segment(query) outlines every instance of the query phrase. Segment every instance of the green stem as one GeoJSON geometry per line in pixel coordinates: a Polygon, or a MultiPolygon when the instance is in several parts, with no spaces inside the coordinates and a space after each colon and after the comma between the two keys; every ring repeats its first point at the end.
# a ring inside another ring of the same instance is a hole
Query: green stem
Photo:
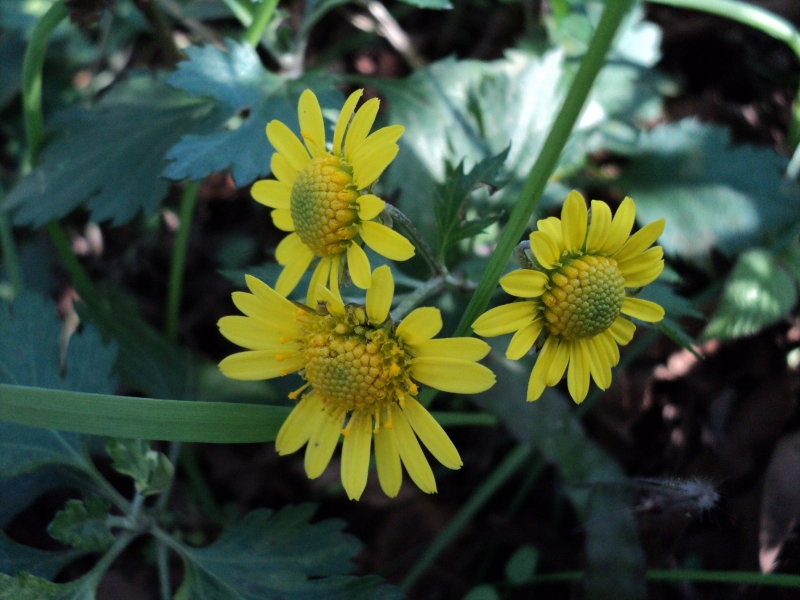
{"type": "Polygon", "coordinates": [[[391,313],[391,318],[396,321],[400,320],[404,317],[424,299],[442,290],[445,285],[445,278],[442,274],[433,277],[420,287],[407,295],[402,301],[391,313]]]}
{"type": "Polygon", "coordinates": [[[171,600],[172,596],[170,583],[169,564],[169,548],[163,540],[157,538],[156,543],[157,562],[160,594],[162,600],[171,600]]]}
{"type": "Polygon", "coordinates": [[[278,0],[263,0],[256,9],[252,22],[248,27],[243,36],[243,40],[248,43],[253,47],[257,47],[264,31],[271,19],[278,4],[278,0]]]}
{"type": "Polygon", "coordinates": [[[557,165],[558,159],[580,114],[598,73],[604,64],[606,55],[611,46],[614,36],[631,4],[631,0],[612,0],[607,2],[593,37],[570,86],[563,104],[550,130],[540,155],[530,171],[518,200],[515,205],[490,261],[453,336],[462,336],[471,331],[471,325],[484,310],[489,302],[507,262],[536,208],[549,178],[557,165]]]}
{"type": "Polygon", "coordinates": [[[27,172],[34,166],[43,141],[42,88],[42,72],[49,38],[54,30],[68,14],[64,0],[57,0],[36,24],[25,52],[22,74],[22,87],[23,115],[27,144],[27,148],[23,160],[23,171],[27,172]]]}
{"type": "Polygon", "coordinates": [[[11,284],[14,293],[14,297],[18,297],[22,292],[24,285],[22,276],[16,247],[13,235],[13,230],[8,215],[0,209],[0,244],[2,248],[3,262],[7,277],[11,284]]]}
{"type": "Polygon", "coordinates": [[[510,479],[525,463],[531,454],[531,447],[524,445],[518,445],[512,450],[475,492],[448,524],[437,536],[405,577],[401,585],[402,589],[409,590],[424,572],[429,568],[442,552],[458,535],[484,505],[489,501],[496,491],[510,479]]]}
{"type": "Polygon", "coordinates": [[[389,215],[394,223],[398,223],[411,240],[422,256],[436,275],[442,275],[447,274],[447,269],[437,259],[431,248],[411,222],[401,211],[392,205],[386,204],[384,211],[389,215]]]}
{"type": "MultiPolygon", "coordinates": [[[[684,581],[746,585],[788,587],[800,588],[800,575],[788,574],[763,574],[759,572],[719,571],[706,571],[682,569],[668,570],[651,569],[646,572],[647,581],[684,581]]],[[[530,583],[568,582],[579,581],[585,576],[580,570],[534,576],[530,583]]]]}
{"type": "Polygon", "coordinates": [[[139,536],[142,532],[128,531],[118,537],[112,546],[93,567],[85,577],[95,585],[99,582],[103,575],[109,568],[120,554],[125,550],[132,540],[139,536]]]}
{"type": "Polygon", "coordinates": [[[244,27],[249,27],[253,22],[253,11],[252,4],[247,0],[221,0],[229,9],[236,19],[238,19],[244,27]]]}
{"type": "Polygon", "coordinates": [[[156,0],[135,0],[135,3],[152,27],[164,51],[169,62],[173,65],[182,59],[183,55],[179,48],[176,46],[171,27],[167,19],[156,0]]]}
{"type": "Polygon", "coordinates": [[[185,188],[182,195],[179,218],[179,226],[175,236],[170,274],[166,313],[166,334],[168,338],[174,341],[178,336],[179,317],[182,298],[185,264],[192,221],[197,199],[197,193],[200,185],[200,181],[188,183],[185,188]]]}
{"type": "Polygon", "coordinates": [[[498,424],[498,418],[491,414],[476,412],[475,413],[448,411],[438,412],[440,411],[432,411],[431,414],[443,427],[468,426],[494,426],[498,424]]]}

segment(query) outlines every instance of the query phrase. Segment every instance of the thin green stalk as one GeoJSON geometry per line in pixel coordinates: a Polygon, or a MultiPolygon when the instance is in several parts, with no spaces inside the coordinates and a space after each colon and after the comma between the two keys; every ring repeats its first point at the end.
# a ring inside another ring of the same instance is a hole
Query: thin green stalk
{"type": "Polygon", "coordinates": [[[437,536],[405,577],[401,585],[402,589],[407,590],[411,588],[425,571],[429,568],[442,552],[458,535],[477,513],[491,498],[497,490],[501,487],[525,464],[532,452],[531,447],[524,445],[518,445],[512,450],[475,492],[448,524],[437,536]]]}
{"type": "Polygon", "coordinates": [[[253,11],[252,4],[247,0],[221,0],[229,9],[236,19],[237,18],[244,27],[249,27],[253,22],[253,11]]]}
{"type": "Polygon", "coordinates": [[[160,596],[162,600],[172,600],[169,567],[169,548],[163,540],[157,538],[156,543],[157,562],[159,583],[160,596]]]}
{"type": "MultiPolygon", "coordinates": [[[[786,574],[763,574],[759,572],[721,571],[709,571],[682,569],[668,570],[652,569],[646,572],[646,580],[651,581],[683,581],[743,585],[787,587],[800,588],[800,575],[786,574]]],[[[564,572],[534,576],[530,582],[535,583],[570,582],[582,580],[584,573],[579,571],[564,572]]]]}
{"type": "Polygon", "coordinates": [[[408,236],[435,274],[440,275],[447,274],[447,270],[442,263],[439,262],[430,247],[419,232],[405,215],[398,209],[392,205],[386,204],[385,211],[391,218],[393,222],[398,223],[408,236]]]}
{"type": "Polygon", "coordinates": [[[166,334],[169,339],[176,340],[178,335],[180,309],[182,298],[185,264],[192,221],[195,209],[200,181],[188,183],[184,189],[181,200],[179,219],[179,226],[175,236],[169,282],[166,313],[166,334]]]}
{"type": "Polygon", "coordinates": [[[532,168],[486,269],[453,336],[463,336],[471,331],[471,325],[487,306],[508,260],[537,206],[549,178],[555,169],[560,155],[567,142],[597,76],[604,64],[606,55],[611,46],[615,35],[630,5],[632,0],[608,0],[593,37],[567,93],[563,104],[549,132],[540,154],[532,168]]]}
{"type": "Polygon", "coordinates": [[[35,165],[43,140],[42,91],[42,72],[49,38],[56,27],[66,18],[68,13],[63,0],[57,0],[36,24],[30,38],[24,57],[22,75],[22,86],[23,114],[27,145],[23,161],[23,171],[28,171],[35,165]]]}
{"type": "Polygon", "coordinates": [[[13,235],[13,230],[8,215],[0,209],[0,244],[2,248],[3,262],[6,274],[11,284],[13,291],[15,297],[19,296],[23,290],[24,284],[21,272],[17,250],[13,235]]]}
{"type": "Polygon", "coordinates": [[[433,277],[417,289],[407,295],[391,313],[392,320],[399,321],[404,317],[424,299],[442,290],[445,285],[445,278],[442,274],[433,277]]]}
{"type": "Polygon", "coordinates": [[[119,555],[125,550],[132,540],[139,536],[142,532],[128,531],[118,537],[112,546],[93,567],[86,576],[87,581],[91,581],[95,587],[104,574],[110,567],[119,555]]]}
{"type": "Polygon", "coordinates": [[[248,43],[254,48],[258,46],[263,33],[270,21],[278,4],[278,0],[262,0],[254,13],[252,22],[248,27],[243,36],[243,40],[248,43]]]}

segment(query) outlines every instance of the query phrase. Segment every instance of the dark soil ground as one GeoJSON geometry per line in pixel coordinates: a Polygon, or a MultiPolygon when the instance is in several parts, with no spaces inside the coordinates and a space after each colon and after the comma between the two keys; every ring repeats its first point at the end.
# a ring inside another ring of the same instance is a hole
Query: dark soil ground
{"type": "MultiPolygon", "coordinates": [[[[763,499],[787,521],[771,529],[772,543],[781,549],[777,572],[800,573],[800,547],[792,531],[800,506],[800,481],[787,465],[777,478],[788,498],[784,505],[776,500],[777,486],[764,486],[767,469],[779,440],[787,440],[800,426],[797,404],[800,374],[787,364],[787,353],[800,345],[800,322],[785,322],[746,340],[705,346],[706,361],[700,362],[667,340],[660,340],[618,379],[584,420],[588,432],[634,477],[704,477],[719,487],[719,505],[688,518],[683,512],[642,507],[642,538],[651,568],[700,567],[711,570],[758,570],[763,499]]],[[[216,512],[240,514],[259,507],[279,508],[292,502],[323,501],[318,517],[340,517],[366,546],[359,560],[363,573],[377,573],[396,584],[514,443],[500,427],[456,429],[452,434],[458,448],[470,448],[469,467],[440,478],[440,493],[427,497],[407,481],[399,497],[389,502],[372,479],[360,503],[349,502],[336,493],[338,466],[334,465],[318,480],[311,482],[303,474],[301,454],[279,459],[272,444],[234,445],[196,445],[188,449],[206,480],[216,512]]],[[[661,69],[681,83],[681,92],[666,103],[670,121],[694,114],[702,120],[730,126],[736,141],[773,146],[786,154],[786,137],[800,66],[787,47],[758,32],[706,15],[652,4],[647,16],[664,29],[661,69]]],[[[477,583],[502,581],[504,563],[518,546],[530,543],[540,551],[539,572],[574,570],[582,567],[583,533],[567,505],[554,501],[556,479],[548,470],[535,482],[518,512],[508,515],[509,503],[525,475],[518,476],[496,495],[410,592],[410,599],[459,599],[477,583]]],[[[279,238],[264,210],[256,211],[246,190],[235,190],[229,178],[221,174],[204,183],[190,244],[180,341],[215,362],[234,350],[218,334],[215,321],[234,310],[229,299],[234,286],[217,273],[216,254],[224,238],[234,233],[259,239],[272,247],[279,238]]],[[[449,55],[485,59],[499,58],[521,33],[525,17],[519,4],[486,5],[457,1],[455,10],[441,13],[410,11],[400,19],[422,56],[430,61],[449,55]]],[[[107,236],[103,257],[86,260],[99,280],[122,276],[125,286],[138,297],[148,319],[162,327],[171,240],[162,234],[145,240],[124,227],[107,236]]],[[[118,559],[97,594],[101,600],[156,600],[157,584],[151,549],[140,547],[118,559]]],[[[180,468],[171,504],[181,510],[181,524],[190,538],[199,543],[219,532],[185,466],[180,468]]],[[[649,584],[651,598],[800,598],[800,593],[776,589],[723,585],[649,584]]],[[[404,61],[386,44],[375,40],[333,62],[334,69],[396,78],[409,73],[404,61]]],[[[67,497],[67,491],[47,495],[13,523],[9,533],[21,541],[41,546],[48,544],[43,527],[67,497]]],[[[314,35],[310,58],[357,33],[348,20],[350,8],[337,9],[314,35]]],[[[578,585],[550,584],[510,589],[506,598],[562,598],[579,596],[578,585]]],[[[800,3],[790,0],[763,0],[758,3],[800,24],[800,3]]],[[[252,262],[265,258],[260,249],[254,248],[252,262]]],[[[180,564],[174,564],[174,579],[180,581],[180,564]]],[[[79,573],[80,564],[63,577],[79,573]]]]}

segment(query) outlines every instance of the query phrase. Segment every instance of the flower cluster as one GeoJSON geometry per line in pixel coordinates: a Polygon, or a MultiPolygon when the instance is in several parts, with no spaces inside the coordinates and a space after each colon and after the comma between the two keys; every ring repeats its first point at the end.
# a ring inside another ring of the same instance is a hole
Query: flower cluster
{"type": "MultiPolygon", "coordinates": [[[[435,338],[444,326],[438,308],[418,307],[397,323],[390,315],[395,283],[388,265],[372,270],[362,244],[392,260],[404,261],[414,256],[414,245],[380,220],[386,204],[371,192],[371,186],[396,156],[403,127],[394,124],[371,133],[380,102],[373,98],[355,110],[363,90],[351,93],[337,119],[331,145],[327,145],[323,116],[316,96],[308,89],[300,97],[298,111],[302,142],[285,124],[274,120],[266,126],[267,137],[276,151],[270,162],[275,179],[255,182],[251,191],[253,198],[271,208],[274,225],[290,234],[277,246],[276,259],[283,268],[274,288],[253,277],[245,277],[250,293],[234,292],[232,301],[244,316],[228,316],[218,321],[222,335],[245,350],[224,358],[219,367],[227,377],[246,380],[270,379],[296,373],[306,382],[289,397],[298,401],[276,436],[276,449],[282,456],[305,448],[305,471],[310,478],[320,477],[329,464],[342,435],[341,480],[349,498],[358,500],[366,487],[372,444],[380,486],[389,497],[398,495],[403,466],[416,485],[427,494],[437,491],[433,473],[419,441],[443,466],[457,470],[462,464],[458,451],[440,425],[417,399],[420,384],[448,392],[470,394],[482,392],[494,385],[495,375],[479,362],[490,352],[487,343],[474,338],[435,338]],[[339,288],[345,276],[366,292],[365,304],[343,304],[339,288]],[[304,305],[286,299],[315,259],[315,266],[304,305]]],[[[630,236],[636,214],[633,201],[626,197],[613,218],[606,203],[592,200],[590,221],[584,197],[573,191],[565,201],[560,218],[542,219],[530,237],[532,267],[511,272],[499,281],[504,290],[521,301],[493,308],[474,321],[474,332],[485,337],[514,333],[505,355],[518,360],[536,345],[540,351],[528,385],[527,400],[538,399],[546,386],[556,385],[567,371],[568,390],[577,403],[586,397],[591,376],[602,390],[611,384],[611,368],[619,362],[619,346],[629,343],[636,327],[621,314],[655,323],[665,315],[659,305],[632,296],[630,292],[655,280],[664,268],[662,248],[651,246],[663,230],[664,220],[649,224],[630,236]]]]}

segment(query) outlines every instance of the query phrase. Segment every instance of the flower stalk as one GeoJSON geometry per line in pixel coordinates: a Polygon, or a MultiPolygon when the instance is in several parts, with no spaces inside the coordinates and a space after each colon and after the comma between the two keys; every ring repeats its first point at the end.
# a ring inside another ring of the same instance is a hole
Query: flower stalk
{"type": "Polygon", "coordinates": [[[183,291],[183,286],[186,258],[191,227],[197,199],[197,194],[201,182],[189,182],[184,189],[181,200],[179,219],[179,226],[175,236],[170,274],[166,314],[166,334],[169,339],[176,340],[178,335],[180,308],[183,291]]]}

